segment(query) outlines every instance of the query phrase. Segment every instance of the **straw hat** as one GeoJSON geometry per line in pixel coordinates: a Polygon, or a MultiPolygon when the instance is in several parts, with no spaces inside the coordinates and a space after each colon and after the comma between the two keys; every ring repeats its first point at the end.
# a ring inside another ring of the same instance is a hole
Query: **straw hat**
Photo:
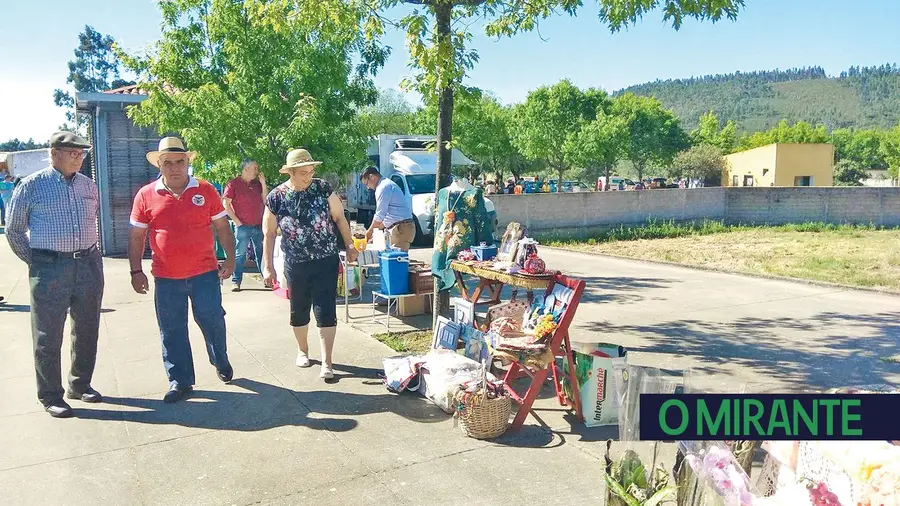
{"type": "Polygon", "coordinates": [[[148,152],[146,156],[148,162],[154,166],[159,167],[159,155],[166,153],[186,153],[189,162],[194,158],[196,154],[195,152],[186,150],[182,141],[176,137],[165,137],[160,140],[158,146],[158,150],[154,151],[148,152]]]}
{"type": "Polygon", "coordinates": [[[313,160],[307,149],[292,149],[287,155],[285,164],[282,167],[279,172],[282,173],[288,173],[292,169],[307,167],[314,167],[322,164],[322,162],[313,160]]]}

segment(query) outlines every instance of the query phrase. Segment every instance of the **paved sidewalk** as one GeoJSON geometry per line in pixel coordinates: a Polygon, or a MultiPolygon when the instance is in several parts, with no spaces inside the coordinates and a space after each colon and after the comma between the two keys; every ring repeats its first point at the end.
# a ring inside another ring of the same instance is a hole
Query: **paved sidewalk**
{"type": "MultiPolygon", "coordinates": [[[[3,504],[27,505],[94,504],[136,505],[359,504],[548,504],[599,503],[603,493],[601,446],[583,436],[550,433],[532,418],[523,432],[492,443],[465,438],[449,417],[422,397],[390,394],[376,377],[383,357],[393,355],[391,349],[341,323],[336,346],[336,384],[326,384],[318,378],[318,368],[299,369],[294,366],[295,346],[287,324],[288,303],[246,281],[243,293],[225,295],[230,355],[238,378],[230,385],[221,384],[208,364],[199,331],[192,323],[192,341],[198,378],[195,395],[187,402],[169,406],[160,401],[167,387],[151,296],[135,295],[130,288],[127,260],[105,260],[107,286],[98,363],[93,385],[107,397],[104,404],[90,405],[72,401],[78,418],[57,421],[44,413],[35,397],[26,271],[0,236],[0,263],[5,269],[0,288],[9,301],[0,307],[0,430],[0,494],[3,504]]],[[[549,414],[555,425],[565,424],[557,405],[549,414]]],[[[63,349],[64,370],[68,370],[68,336],[63,349]]],[[[313,359],[319,356],[313,339],[313,359]]]]}
{"type": "MultiPolygon", "coordinates": [[[[152,299],[131,292],[126,260],[105,261],[107,287],[95,385],[108,399],[101,405],[73,404],[79,418],[56,421],[43,412],[35,397],[26,271],[0,236],[0,294],[8,297],[0,312],[0,466],[0,496],[5,504],[186,504],[448,504],[599,504],[605,492],[602,477],[604,441],[616,431],[575,426],[549,395],[537,403],[540,420],[530,416],[523,432],[490,443],[464,438],[449,417],[421,397],[389,394],[377,378],[382,358],[395,353],[366,335],[341,321],[336,348],[337,384],[323,384],[316,368],[300,370],[293,365],[295,348],[287,323],[287,303],[248,280],[242,293],[225,295],[230,351],[238,380],[224,386],[207,363],[198,328],[191,331],[199,384],[192,400],[172,406],[161,402],[166,386],[152,299]]],[[[900,297],[713,273],[542,249],[547,266],[586,278],[589,287],[572,328],[573,340],[621,343],[630,349],[629,361],[678,371],[694,367],[702,386],[712,391],[786,389],[880,382],[900,383],[900,365],[889,360],[900,356],[900,297]]],[[[352,308],[351,323],[363,326],[372,309],[367,305],[352,308]]],[[[671,465],[672,446],[668,444],[659,460],[671,465]]],[[[412,253],[427,259],[428,249],[412,253]]]]}

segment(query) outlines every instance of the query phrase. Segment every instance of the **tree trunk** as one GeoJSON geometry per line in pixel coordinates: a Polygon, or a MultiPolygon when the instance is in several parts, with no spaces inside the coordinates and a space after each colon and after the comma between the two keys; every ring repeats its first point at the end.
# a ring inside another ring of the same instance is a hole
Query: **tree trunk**
{"type": "Polygon", "coordinates": [[[558,168],[557,171],[558,178],[557,179],[557,193],[562,193],[563,183],[563,177],[564,169],[562,168],[558,168]]]}
{"type": "Polygon", "coordinates": [[[607,166],[605,170],[605,183],[603,189],[605,191],[609,191],[610,189],[611,171],[612,173],[611,166],[607,166]]]}
{"type": "MultiPolygon", "coordinates": [[[[448,146],[452,138],[452,120],[454,92],[452,84],[448,82],[439,92],[437,138],[438,153],[437,158],[436,191],[449,186],[451,173],[451,151],[448,146]]],[[[437,40],[438,52],[452,51],[450,38],[453,4],[448,2],[438,2],[434,6],[436,21],[437,40]]],[[[449,291],[438,291],[438,285],[436,282],[433,300],[433,328],[436,324],[439,316],[449,313],[449,291]]]]}

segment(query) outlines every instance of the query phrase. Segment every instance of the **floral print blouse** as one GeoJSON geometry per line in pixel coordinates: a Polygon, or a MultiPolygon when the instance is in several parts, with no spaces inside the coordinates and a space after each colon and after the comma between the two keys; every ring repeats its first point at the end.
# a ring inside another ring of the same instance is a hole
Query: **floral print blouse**
{"type": "Polygon", "coordinates": [[[269,210],[276,216],[278,225],[282,233],[282,248],[285,253],[285,265],[293,265],[338,255],[339,249],[338,230],[331,216],[328,200],[333,191],[329,183],[320,179],[313,179],[311,183],[305,190],[299,191],[292,190],[286,182],[274,188],[267,197],[266,204],[269,210]]]}

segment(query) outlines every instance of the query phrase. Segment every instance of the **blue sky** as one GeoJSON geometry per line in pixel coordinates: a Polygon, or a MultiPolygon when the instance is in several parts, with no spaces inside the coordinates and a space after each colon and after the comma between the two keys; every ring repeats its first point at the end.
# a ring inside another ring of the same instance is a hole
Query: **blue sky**
{"type": "MultiPolygon", "coordinates": [[[[710,74],[818,65],[834,75],[852,65],[875,65],[900,61],[900,31],[895,27],[900,15],[900,0],[749,0],[736,22],[700,23],[689,21],[677,32],[662,22],[658,12],[647,16],[637,26],[613,35],[597,21],[595,2],[587,0],[577,19],[562,15],[543,22],[540,31],[497,41],[479,34],[480,25],[474,25],[476,46],[482,58],[467,83],[495,92],[506,103],[523,100],[531,89],[568,77],[580,87],[599,87],[611,91],[647,81],[710,74]]],[[[46,139],[64,119],[63,112],[52,104],[52,89],[65,86],[68,62],[84,24],[117,38],[129,51],[143,48],[158,38],[160,17],[154,0],[89,0],[75,4],[58,0],[22,2],[2,0],[3,26],[0,47],[0,139],[25,138],[46,139]]],[[[407,54],[401,34],[393,33],[386,40],[394,49],[392,58],[376,80],[379,87],[395,87],[407,73],[407,54]]]]}

